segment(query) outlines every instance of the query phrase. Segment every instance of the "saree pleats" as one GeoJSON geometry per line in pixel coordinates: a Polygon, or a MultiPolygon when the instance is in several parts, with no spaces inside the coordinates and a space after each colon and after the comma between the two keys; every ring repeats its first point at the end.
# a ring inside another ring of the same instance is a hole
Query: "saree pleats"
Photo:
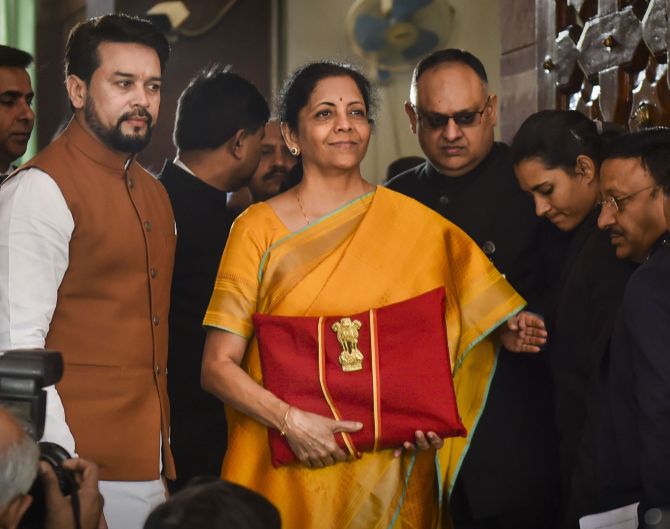
{"type": "MultiPolygon", "coordinates": [[[[266,203],[253,206],[236,221],[223,256],[215,289],[204,323],[251,338],[243,366],[254,380],[262,383],[258,351],[250,316],[255,311],[276,315],[313,316],[356,313],[407,299],[443,285],[447,296],[447,332],[459,409],[470,436],[480,414],[495,365],[496,345],[488,336],[499,323],[523,307],[523,302],[472,241],[455,226],[413,200],[380,187],[299,232],[288,233],[266,203]]],[[[444,483],[452,483],[469,439],[449,440],[436,457],[434,452],[405,453],[396,459],[390,450],[364,454],[360,459],[321,469],[308,469],[297,465],[275,469],[271,466],[266,427],[228,407],[229,445],[221,476],[263,493],[279,508],[285,528],[310,528],[374,529],[378,528],[421,529],[439,527],[439,491],[444,483]]]]}

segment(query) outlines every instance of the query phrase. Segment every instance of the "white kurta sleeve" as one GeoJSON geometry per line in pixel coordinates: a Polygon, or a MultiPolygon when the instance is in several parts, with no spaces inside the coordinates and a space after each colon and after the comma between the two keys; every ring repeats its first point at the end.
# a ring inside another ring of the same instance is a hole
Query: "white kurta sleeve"
{"type": "MultiPolygon", "coordinates": [[[[69,243],[74,227],[74,221],[60,189],[49,175],[38,169],[31,168],[13,177],[0,187],[0,350],[23,348],[43,348],[57,301],[57,292],[69,263],[69,243]]],[[[74,439],[67,424],[63,407],[55,385],[47,388],[47,417],[43,439],[60,444],[73,455],[75,451],[74,439]]]]}

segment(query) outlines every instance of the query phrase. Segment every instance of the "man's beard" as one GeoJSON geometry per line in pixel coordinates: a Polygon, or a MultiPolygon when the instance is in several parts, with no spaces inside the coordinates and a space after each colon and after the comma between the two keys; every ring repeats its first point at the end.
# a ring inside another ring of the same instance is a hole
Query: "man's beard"
{"type": "Polygon", "coordinates": [[[107,127],[99,120],[93,99],[89,97],[86,101],[84,108],[84,117],[88,126],[101,141],[110,148],[116,151],[124,153],[137,153],[141,151],[149,144],[153,128],[153,119],[150,113],[145,109],[141,107],[131,112],[127,112],[120,116],[114,127],[107,127]],[[136,134],[127,135],[122,132],[121,127],[124,121],[131,119],[137,117],[146,118],[146,131],[144,135],[136,134]]]}

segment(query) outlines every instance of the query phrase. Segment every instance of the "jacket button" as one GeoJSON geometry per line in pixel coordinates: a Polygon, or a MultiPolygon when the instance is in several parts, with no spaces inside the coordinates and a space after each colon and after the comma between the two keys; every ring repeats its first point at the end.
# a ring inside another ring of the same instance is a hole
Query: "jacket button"
{"type": "Polygon", "coordinates": [[[495,244],[491,241],[486,241],[482,246],[482,251],[489,257],[490,257],[495,253],[496,249],[496,248],[495,244]]]}
{"type": "Polygon", "coordinates": [[[160,368],[158,364],[155,364],[155,373],[158,375],[160,372],[160,368]]]}
{"type": "Polygon", "coordinates": [[[445,206],[449,204],[450,202],[450,200],[448,196],[444,195],[441,195],[439,199],[440,204],[445,206]]]}
{"type": "Polygon", "coordinates": [[[151,222],[147,220],[147,221],[144,222],[144,226],[147,232],[150,232],[152,228],[152,226],[151,222]]]}
{"type": "Polygon", "coordinates": [[[158,315],[154,315],[152,319],[154,325],[157,326],[159,325],[160,321],[160,317],[158,315]]]}
{"type": "Polygon", "coordinates": [[[133,189],[135,184],[134,185],[134,180],[131,178],[129,178],[127,184],[129,188],[129,189],[133,189]]]}
{"type": "Polygon", "coordinates": [[[155,278],[157,275],[157,269],[155,267],[151,267],[149,273],[151,278],[155,278]]]}

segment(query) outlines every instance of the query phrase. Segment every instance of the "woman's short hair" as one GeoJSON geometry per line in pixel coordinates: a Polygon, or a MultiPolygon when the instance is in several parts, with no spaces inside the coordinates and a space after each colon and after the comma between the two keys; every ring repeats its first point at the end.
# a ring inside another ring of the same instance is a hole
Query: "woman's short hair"
{"type": "Polygon", "coordinates": [[[277,113],[280,121],[285,123],[293,130],[297,130],[298,124],[298,115],[301,109],[305,107],[317,83],[325,78],[336,77],[349,77],[355,82],[363,98],[370,123],[373,123],[372,117],[375,105],[375,96],[373,88],[370,82],[361,72],[351,65],[334,61],[319,61],[306,64],[294,71],[284,83],[277,100],[277,113]]]}
{"type": "Polygon", "coordinates": [[[602,154],[602,137],[595,122],[578,111],[546,110],[533,114],[525,120],[515,135],[511,145],[512,158],[514,166],[527,159],[539,159],[548,169],[561,168],[569,174],[574,174],[577,157],[581,155],[589,156],[598,167],[602,154]]]}

